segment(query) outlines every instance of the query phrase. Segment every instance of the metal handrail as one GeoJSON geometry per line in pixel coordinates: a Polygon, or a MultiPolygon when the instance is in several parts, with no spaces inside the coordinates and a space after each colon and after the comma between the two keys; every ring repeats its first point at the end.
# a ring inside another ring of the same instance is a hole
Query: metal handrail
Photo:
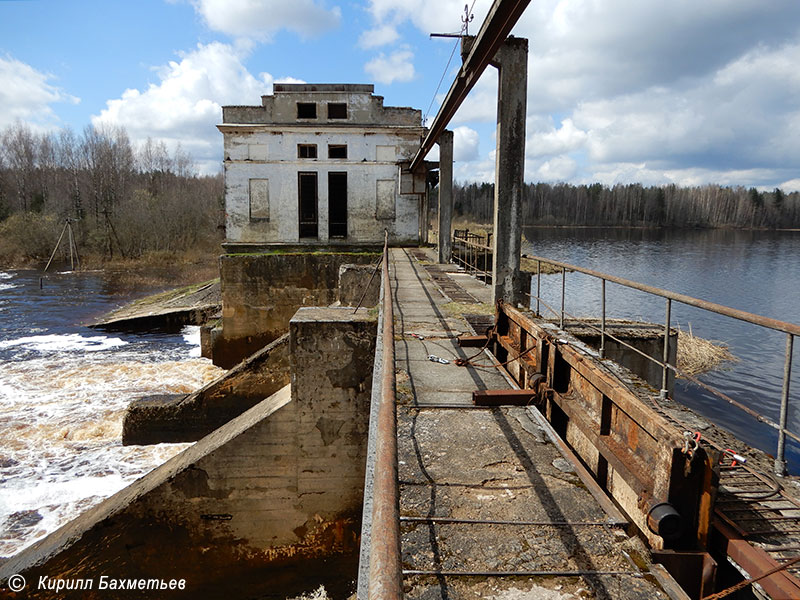
{"type": "Polygon", "coordinates": [[[467,230],[455,230],[453,234],[452,251],[452,260],[457,264],[462,265],[467,272],[479,276],[487,283],[491,280],[492,272],[488,267],[489,257],[493,253],[493,249],[490,245],[483,243],[485,237],[478,234],[472,233],[467,230]],[[479,268],[479,259],[483,257],[483,268],[479,268]],[[459,249],[458,253],[454,250],[459,249]]]}
{"type": "Polygon", "coordinates": [[[385,235],[382,276],[382,347],[375,350],[381,352],[382,368],[381,382],[373,381],[373,385],[381,385],[380,401],[377,416],[373,485],[372,513],[370,538],[368,598],[372,600],[398,600],[403,597],[400,537],[397,443],[395,366],[393,304],[388,265],[388,230],[385,235]]]}
{"type": "Polygon", "coordinates": [[[661,396],[666,398],[667,376],[668,369],[678,372],[677,367],[668,363],[668,348],[672,305],[673,301],[777,331],[785,333],[787,337],[786,342],[784,373],[780,410],[780,422],[776,423],[772,420],[741,404],[714,388],[693,378],[694,382],[778,431],[778,441],[774,467],[774,472],[779,475],[786,475],[785,440],[787,436],[800,441],[800,437],[787,429],[789,394],[793,348],[793,337],[800,334],[800,326],[795,324],[761,316],[630,280],[570,264],[533,255],[522,254],[523,258],[537,261],[537,292],[531,295],[536,301],[536,314],[540,315],[541,291],[541,263],[552,265],[561,268],[561,307],[560,314],[548,306],[549,310],[560,317],[560,327],[564,327],[566,270],[582,273],[600,279],[602,302],[600,356],[604,356],[605,338],[612,336],[606,332],[606,285],[607,281],[666,299],[666,308],[663,356],[661,361],[646,355],[646,358],[662,367],[662,383],[661,396]]]}

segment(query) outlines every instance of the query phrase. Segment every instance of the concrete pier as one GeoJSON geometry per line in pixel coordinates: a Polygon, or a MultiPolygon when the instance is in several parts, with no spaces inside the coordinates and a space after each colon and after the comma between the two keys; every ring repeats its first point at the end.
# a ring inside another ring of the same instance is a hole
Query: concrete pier
{"type": "Polygon", "coordinates": [[[503,44],[491,63],[499,70],[499,82],[497,112],[497,141],[494,210],[493,300],[501,299],[513,305],[521,301],[520,268],[523,191],[524,187],[526,113],[527,97],[527,67],[528,39],[510,37],[503,44]]]}
{"type": "MultiPolygon", "coordinates": [[[[473,332],[461,315],[470,311],[469,303],[456,308],[408,251],[399,248],[391,251],[391,276],[395,299],[400,497],[402,559],[406,572],[404,581],[407,598],[513,597],[580,598],[590,590],[595,598],[667,598],[625,555],[646,556],[640,541],[626,532],[626,521],[566,456],[547,423],[533,407],[473,407],[472,394],[474,390],[506,390],[512,387],[479,349],[458,347],[457,336],[473,332]],[[470,367],[455,366],[455,358],[467,359],[478,353],[470,367]],[[431,361],[430,355],[450,362],[431,361]]],[[[487,300],[492,289],[471,278],[467,297],[487,300]]],[[[452,274],[454,286],[462,276],[452,274]]]]}
{"type": "Polygon", "coordinates": [[[438,218],[438,263],[443,264],[450,263],[452,251],[452,240],[451,236],[453,209],[453,132],[449,130],[444,130],[438,139],[439,151],[439,162],[440,166],[439,177],[438,218]]]}

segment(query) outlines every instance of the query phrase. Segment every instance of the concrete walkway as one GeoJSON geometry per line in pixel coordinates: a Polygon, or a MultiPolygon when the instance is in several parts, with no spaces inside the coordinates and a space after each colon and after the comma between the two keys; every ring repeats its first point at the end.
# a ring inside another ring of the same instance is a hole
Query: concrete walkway
{"type": "MultiPolygon", "coordinates": [[[[498,369],[454,366],[453,358],[473,356],[478,349],[460,349],[455,338],[472,330],[409,250],[393,249],[390,255],[390,269],[395,305],[395,342],[397,377],[401,533],[406,598],[444,599],[475,598],[568,600],[581,598],[656,599],[668,597],[642,575],[631,556],[647,556],[638,538],[629,538],[616,515],[606,513],[550,436],[551,429],[534,408],[524,407],[474,408],[471,397],[473,390],[510,388],[498,369]],[[450,361],[446,364],[429,360],[430,355],[450,361]]],[[[489,358],[483,355],[474,360],[489,364],[489,358]]]]}

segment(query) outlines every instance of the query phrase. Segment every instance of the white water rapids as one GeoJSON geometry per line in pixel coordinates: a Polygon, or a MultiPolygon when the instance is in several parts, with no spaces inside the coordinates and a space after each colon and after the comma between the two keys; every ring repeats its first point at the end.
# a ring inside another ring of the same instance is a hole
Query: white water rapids
{"type": "Polygon", "coordinates": [[[134,399],[148,394],[191,393],[224,372],[199,356],[199,327],[187,327],[178,335],[148,334],[108,334],[74,324],[54,307],[67,302],[65,312],[70,313],[69,301],[81,304],[71,312],[107,310],[110,295],[102,290],[102,285],[84,275],[76,293],[74,279],[48,279],[42,292],[38,292],[38,274],[11,271],[0,274],[0,488],[0,556],[11,556],[181,451],[189,444],[164,444],[153,446],[121,446],[121,426],[125,408],[134,399]],[[62,281],[69,289],[58,289],[62,281]]]}

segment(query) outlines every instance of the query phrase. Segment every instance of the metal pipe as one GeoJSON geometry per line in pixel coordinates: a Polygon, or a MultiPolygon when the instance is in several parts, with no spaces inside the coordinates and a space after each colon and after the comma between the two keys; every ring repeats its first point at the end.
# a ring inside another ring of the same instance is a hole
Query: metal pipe
{"type": "Polygon", "coordinates": [[[601,359],[605,357],[605,347],[606,313],[606,280],[601,278],[601,339],[599,353],[601,359]]]}
{"type": "Polygon", "coordinates": [[[401,522],[419,523],[460,524],[493,525],[545,526],[562,527],[576,527],[591,526],[610,527],[609,521],[589,521],[585,522],[577,521],[530,521],[496,520],[464,519],[444,517],[419,517],[405,516],[400,518],[401,522]]]}
{"type": "Polygon", "coordinates": [[[565,284],[566,270],[562,267],[562,275],[561,298],[560,325],[560,328],[563,329],[564,327],[565,299],[565,284]]]}
{"type": "Polygon", "coordinates": [[[666,399],[668,392],[668,372],[669,350],[670,325],[671,319],[671,299],[667,298],[666,303],[666,311],[664,337],[662,359],[662,387],[660,391],[660,395],[661,399],[666,399]]]}
{"type": "Polygon", "coordinates": [[[536,305],[536,313],[537,317],[541,317],[540,308],[540,298],[541,294],[540,290],[541,286],[541,261],[537,261],[537,282],[536,305]]]}
{"type": "Polygon", "coordinates": [[[787,333],[783,386],[781,400],[777,450],[774,465],[774,471],[776,475],[784,476],[786,472],[785,447],[786,427],[788,415],[789,391],[793,353],[793,336],[787,333]]]}
{"type": "Polygon", "coordinates": [[[620,277],[533,255],[523,254],[524,258],[541,261],[548,264],[593,276],[598,278],[605,279],[614,283],[673,300],[690,306],[694,306],[705,310],[796,336],[800,335],[800,325],[795,324],[757,315],[696,298],[625,279],[620,277]]]}
{"type": "Polygon", "coordinates": [[[394,331],[393,308],[388,263],[388,230],[385,239],[383,266],[383,365],[381,402],[378,410],[372,522],[371,533],[372,546],[370,553],[368,598],[400,600],[403,596],[399,519],[399,503],[396,420],[394,331]]]}

